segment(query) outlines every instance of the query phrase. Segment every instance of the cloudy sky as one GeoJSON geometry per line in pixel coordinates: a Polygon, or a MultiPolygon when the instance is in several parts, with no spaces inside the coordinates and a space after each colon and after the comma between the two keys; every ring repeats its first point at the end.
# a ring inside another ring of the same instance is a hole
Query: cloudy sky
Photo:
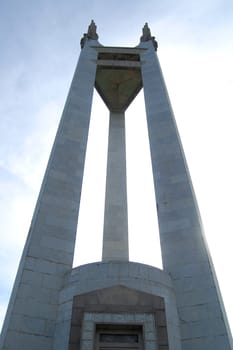
{"type": "MultiPolygon", "coordinates": [[[[182,140],[202,216],[205,232],[216,270],[230,323],[233,329],[233,292],[232,269],[233,222],[232,218],[233,178],[232,154],[233,150],[233,99],[233,5],[232,0],[198,0],[192,1],[122,0],[37,0],[0,0],[0,44],[1,48],[0,63],[0,138],[0,213],[1,217],[0,244],[0,325],[3,320],[7,304],[45,168],[80,50],[79,41],[93,18],[98,26],[99,41],[104,45],[119,46],[137,46],[143,26],[146,21],[159,42],[158,53],[182,140]]],[[[142,92],[129,109],[126,118],[128,175],[130,257],[132,261],[137,261],[161,267],[153,189],[142,92]]],[[[106,160],[108,113],[99,97],[95,94],[88,148],[76,251],[75,266],[100,259],[106,160]]]]}

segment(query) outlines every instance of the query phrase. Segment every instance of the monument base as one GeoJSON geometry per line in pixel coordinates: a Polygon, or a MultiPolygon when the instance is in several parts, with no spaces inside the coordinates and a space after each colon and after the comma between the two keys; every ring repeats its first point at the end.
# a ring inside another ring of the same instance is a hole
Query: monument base
{"type": "Polygon", "coordinates": [[[60,293],[59,307],[54,342],[54,348],[59,350],[68,349],[93,349],[94,344],[100,349],[105,347],[112,348],[139,348],[162,350],[180,350],[179,324],[174,292],[171,279],[167,273],[154,267],[138,263],[128,262],[117,262],[113,261],[87,264],[74,269],[67,275],[64,287],[60,293]],[[125,340],[127,336],[129,345],[125,340]],[[104,344],[100,345],[102,339],[104,344]]]}

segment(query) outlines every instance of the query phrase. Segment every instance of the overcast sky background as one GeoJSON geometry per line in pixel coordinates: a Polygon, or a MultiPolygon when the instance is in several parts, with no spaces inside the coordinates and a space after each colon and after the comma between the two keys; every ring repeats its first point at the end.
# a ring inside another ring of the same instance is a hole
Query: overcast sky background
{"type": "MultiPolygon", "coordinates": [[[[230,323],[233,329],[233,283],[232,279],[233,253],[233,222],[232,218],[233,176],[232,154],[233,150],[233,98],[233,0],[158,1],[154,0],[88,0],[37,0],[0,0],[0,118],[0,217],[0,327],[2,322],[24,244],[47,161],[80,51],[79,41],[93,18],[96,22],[100,42],[107,46],[137,46],[143,25],[148,21],[152,34],[157,38],[159,45],[158,53],[188,163],[203,221],[205,232],[217,274],[230,323]]],[[[142,92],[129,109],[126,116],[129,208],[130,257],[132,261],[137,261],[161,267],[151,170],[142,92]]],[[[78,246],[74,265],[100,260],[103,213],[103,204],[105,180],[108,113],[99,97],[95,93],[88,149],[77,242],[78,246]]]]}

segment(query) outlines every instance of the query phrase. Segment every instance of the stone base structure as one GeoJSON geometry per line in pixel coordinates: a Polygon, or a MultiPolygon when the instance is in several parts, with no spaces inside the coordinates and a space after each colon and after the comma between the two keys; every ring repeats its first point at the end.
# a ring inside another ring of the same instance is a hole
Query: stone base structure
{"type": "Polygon", "coordinates": [[[7,350],[154,350],[233,350],[232,339],[213,266],[203,232],[198,208],[172,110],[157,56],[157,43],[146,23],[139,45],[135,48],[105,47],[99,43],[93,20],[81,41],[81,53],[65,106],[39,196],[12,293],[1,336],[0,350],[7,350]],[[125,111],[142,87],[144,92],[155,191],[163,262],[163,270],[142,264],[129,262],[125,141],[125,111]],[[72,268],[75,241],[93,92],[95,86],[110,112],[108,156],[102,262],[72,268]]]}
{"type": "Polygon", "coordinates": [[[175,298],[170,277],[165,272],[150,266],[137,263],[125,262],[108,262],[106,263],[95,263],[82,266],[74,269],[68,277],[66,284],[60,294],[60,307],[58,313],[57,323],[55,335],[56,349],[78,349],[85,348],[92,349],[94,340],[93,335],[96,331],[96,327],[101,324],[103,329],[108,325],[116,325],[122,327],[122,331],[126,325],[137,326],[144,327],[145,349],[168,349],[168,342],[174,344],[169,349],[181,349],[179,333],[179,324],[176,305],[175,298]]]}

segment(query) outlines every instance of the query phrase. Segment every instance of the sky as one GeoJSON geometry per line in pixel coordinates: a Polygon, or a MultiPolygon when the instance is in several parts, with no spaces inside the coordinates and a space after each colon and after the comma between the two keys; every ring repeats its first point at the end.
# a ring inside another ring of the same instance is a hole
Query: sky
{"type": "MultiPolygon", "coordinates": [[[[124,46],[133,47],[138,44],[144,22],[148,23],[159,44],[158,54],[176,119],[202,217],[205,233],[216,271],[230,324],[233,330],[233,291],[232,270],[233,222],[232,218],[233,178],[232,152],[233,148],[233,98],[233,4],[232,0],[159,1],[155,0],[116,1],[112,0],[72,0],[66,1],[56,0],[1,0],[0,5],[0,118],[0,217],[0,328],[3,321],[8,301],[53,141],[80,51],[80,40],[92,19],[96,21],[100,44],[108,46],[124,46]]],[[[126,114],[127,173],[130,247],[130,260],[162,267],[158,237],[157,222],[143,99],[141,92],[126,114]]],[[[77,236],[77,246],[74,266],[102,259],[101,252],[108,125],[108,110],[95,92],[91,121],[77,236]]]]}

